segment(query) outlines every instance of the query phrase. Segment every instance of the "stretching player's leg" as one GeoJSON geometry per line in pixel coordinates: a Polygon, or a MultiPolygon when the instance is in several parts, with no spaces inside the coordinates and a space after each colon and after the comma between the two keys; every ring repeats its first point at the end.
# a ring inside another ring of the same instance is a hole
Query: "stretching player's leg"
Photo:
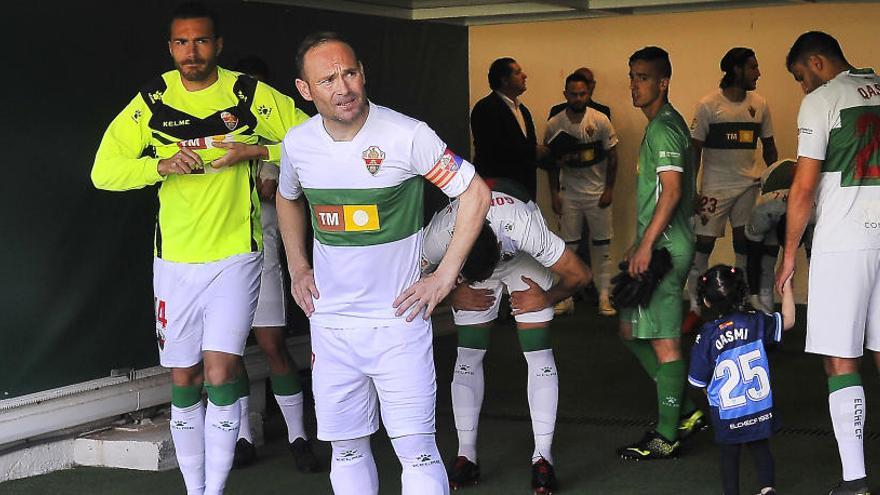
{"type": "Polygon", "coordinates": [[[484,394],[484,384],[483,361],[490,339],[490,324],[457,326],[458,338],[458,349],[456,362],[454,367],[451,388],[452,403],[455,422],[459,443],[458,456],[463,457],[475,465],[478,461],[477,456],[477,442],[478,422],[484,394]]]}
{"type": "Polygon", "coordinates": [[[377,495],[379,486],[377,468],[372,454],[369,435],[355,439],[332,441],[330,481],[335,495],[377,495]]]}
{"type": "Polygon", "coordinates": [[[720,458],[720,467],[723,491],[723,495],[739,495],[739,476],[740,468],[741,444],[719,444],[720,458]]]}
{"type": "Polygon", "coordinates": [[[518,323],[518,338],[527,363],[528,374],[527,391],[535,444],[531,462],[535,463],[543,458],[553,465],[552,446],[558,403],[558,375],[550,340],[550,332],[547,323],[518,323]]]}
{"type": "Polygon", "coordinates": [[[298,377],[297,368],[287,348],[284,336],[284,327],[255,327],[254,332],[257,342],[266,356],[270,370],[270,379],[275,400],[278,404],[287,427],[289,448],[294,455],[297,467],[300,471],[313,472],[318,469],[318,462],[312,451],[304,426],[304,396],[302,387],[298,377]]]}
{"type": "Polygon", "coordinates": [[[865,395],[858,369],[860,359],[829,357],[824,357],[825,370],[828,378],[830,414],[837,443],[842,467],[842,478],[844,482],[864,483],[866,475],[863,445],[863,430],[866,419],[865,395]]]}
{"type": "Polygon", "coordinates": [[[179,467],[183,476],[188,495],[199,495],[205,492],[205,408],[201,394],[203,385],[202,364],[200,363],[189,368],[171,368],[172,398],[170,428],[179,467]]]}
{"type": "MultiPolygon", "coordinates": [[[[702,235],[698,235],[695,247],[695,252],[692,266],[688,274],[687,285],[687,290],[690,303],[690,312],[699,316],[701,305],[697,293],[697,280],[708,268],[708,261],[714,249],[716,238],[702,235]]],[[[689,313],[688,318],[691,318],[689,313]]]]}
{"type": "Polygon", "coordinates": [[[249,386],[243,376],[241,356],[215,351],[204,351],[205,377],[205,386],[208,397],[205,419],[205,495],[222,494],[233,461],[235,445],[238,435],[240,415],[240,399],[249,386]]]}

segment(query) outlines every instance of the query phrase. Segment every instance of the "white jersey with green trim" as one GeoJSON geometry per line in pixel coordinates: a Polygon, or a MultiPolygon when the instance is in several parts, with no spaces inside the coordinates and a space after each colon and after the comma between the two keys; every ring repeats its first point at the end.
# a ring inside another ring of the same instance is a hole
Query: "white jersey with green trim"
{"type": "MultiPolygon", "coordinates": [[[[518,252],[524,252],[546,267],[550,267],[560,259],[565,249],[565,242],[549,230],[537,205],[531,201],[527,203],[501,192],[493,191],[491,206],[487,214],[487,219],[501,246],[501,263],[511,260],[518,252]]],[[[452,238],[458,207],[458,201],[453,201],[450,205],[435,214],[425,231],[422,261],[422,270],[427,273],[433,271],[440,263],[452,238]]]]}
{"type": "Polygon", "coordinates": [[[618,139],[615,129],[606,115],[594,109],[587,107],[581,122],[572,122],[565,111],[560,112],[549,119],[545,133],[544,144],[548,144],[559,132],[566,132],[584,145],[589,145],[567,157],[563,157],[563,167],[560,179],[563,197],[580,198],[584,196],[598,197],[604,192],[607,167],[607,152],[617,145],[618,139]]]}
{"type": "Polygon", "coordinates": [[[853,69],[841,73],[803,98],[798,117],[798,156],[821,160],[822,166],[817,198],[816,225],[813,243],[813,252],[827,252],[880,249],[880,79],[872,69],[853,69]]]}
{"type": "Polygon", "coordinates": [[[734,102],[726,98],[720,88],[705,96],[698,102],[690,129],[692,139],[703,142],[701,193],[753,186],[761,174],[761,168],[756,159],[756,149],[759,138],[768,138],[773,136],[772,122],[768,105],[763,97],[753,91],[747,91],[744,101],[734,102]]]}
{"type": "Polygon", "coordinates": [[[283,140],[279,194],[292,201],[304,194],[309,202],[311,220],[315,236],[313,256],[314,275],[319,295],[311,321],[323,327],[336,328],[357,328],[383,326],[405,322],[403,317],[396,317],[392,305],[397,296],[418,279],[423,225],[423,176],[450,197],[456,197],[465,191],[475,174],[473,166],[453,153],[426,124],[370,102],[368,118],[352,141],[337,142],[326,132],[320,115],[291,130],[283,140]]]}

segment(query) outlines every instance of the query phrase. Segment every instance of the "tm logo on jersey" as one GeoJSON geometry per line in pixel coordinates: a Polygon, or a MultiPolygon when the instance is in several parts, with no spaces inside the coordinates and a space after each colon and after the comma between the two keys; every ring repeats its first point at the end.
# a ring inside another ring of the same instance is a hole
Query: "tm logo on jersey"
{"type": "Polygon", "coordinates": [[[377,205],[313,205],[316,226],[319,230],[327,232],[343,232],[376,231],[381,228],[377,205]]]}
{"type": "Polygon", "coordinates": [[[365,163],[367,170],[371,175],[375,176],[378,172],[383,161],[384,161],[386,154],[377,146],[371,146],[362,152],[362,157],[365,163]]]}

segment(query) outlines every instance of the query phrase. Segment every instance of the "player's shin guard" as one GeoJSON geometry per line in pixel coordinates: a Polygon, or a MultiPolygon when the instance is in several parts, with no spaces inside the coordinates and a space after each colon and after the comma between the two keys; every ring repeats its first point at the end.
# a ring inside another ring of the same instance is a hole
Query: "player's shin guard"
{"type": "Polygon", "coordinates": [[[208,403],[205,418],[205,495],[222,494],[230,470],[233,462],[235,446],[238,434],[240,415],[240,394],[243,387],[239,381],[242,377],[235,382],[218,385],[206,385],[208,396],[208,403]]]}
{"type": "Polygon", "coordinates": [[[591,254],[592,266],[594,270],[596,285],[600,293],[608,294],[610,290],[610,279],[612,274],[613,266],[612,259],[610,255],[610,240],[600,240],[591,242],[591,254]]]}
{"type": "Polygon", "coordinates": [[[402,495],[449,495],[449,482],[436,443],[434,434],[414,434],[391,439],[392,445],[402,465],[401,481],[402,485],[402,495]]]}
{"type": "Polygon", "coordinates": [[[332,450],[330,479],[332,488],[335,495],[377,495],[379,487],[377,469],[371,450],[370,437],[361,437],[356,439],[336,441],[331,442],[332,450]]]}
{"type": "Polygon", "coordinates": [[[518,334],[527,364],[528,371],[527,389],[529,406],[535,442],[535,447],[532,458],[533,463],[543,457],[553,465],[552,450],[552,444],[558,405],[558,376],[553,353],[550,347],[549,328],[533,328],[535,329],[519,330],[518,334]]]}
{"type": "Polygon", "coordinates": [[[304,397],[300,383],[295,370],[291,369],[289,373],[281,375],[271,374],[270,379],[274,395],[286,424],[288,433],[288,442],[292,443],[298,438],[307,439],[303,422],[303,415],[304,397]]]}
{"type": "Polygon", "coordinates": [[[201,398],[201,385],[185,387],[173,385],[170,428],[176,456],[184,481],[188,495],[202,495],[205,490],[205,408],[201,398]]]}
{"type": "Polygon", "coordinates": [[[859,373],[848,374],[829,377],[828,381],[829,389],[829,408],[834,431],[838,446],[842,467],[844,481],[848,481],[860,479],[866,476],[863,445],[863,434],[866,416],[865,396],[859,373]]]}
{"type": "Polygon", "coordinates": [[[697,249],[694,255],[693,263],[687,279],[687,290],[690,302],[690,309],[699,314],[700,312],[700,302],[697,295],[697,282],[699,278],[708,268],[708,261],[711,251],[711,247],[708,252],[704,252],[705,247],[698,244],[697,249]]]}
{"type": "Polygon", "coordinates": [[[684,360],[678,360],[660,364],[656,377],[658,409],[658,423],[655,430],[669,441],[675,441],[678,436],[678,424],[682,407],[682,399],[684,391],[686,369],[684,360]]]}
{"type": "MultiPolygon", "coordinates": [[[[451,388],[452,404],[459,444],[458,455],[466,457],[472,462],[477,463],[477,453],[476,446],[479,416],[484,395],[484,384],[483,359],[487,350],[464,347],[459,347],[457,358],[453,372],[451,388]]],[[[481,330],[488,334],[487,328],[481,330]]]]}

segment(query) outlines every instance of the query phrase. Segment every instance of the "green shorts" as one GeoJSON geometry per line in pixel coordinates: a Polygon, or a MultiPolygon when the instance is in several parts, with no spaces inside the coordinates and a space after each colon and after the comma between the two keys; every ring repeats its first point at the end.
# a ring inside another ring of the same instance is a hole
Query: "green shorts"
{"type": "Polygon", "coordinates": [[[647,307],[624,308],[619,312],[621,321],[629,321],[632,325],[632,338],[643,339],[677,338],[681,336],[683,291],[693,258],[693,250],[684,253],[672,255],[672,268],[657,286],[647,307]]]}

